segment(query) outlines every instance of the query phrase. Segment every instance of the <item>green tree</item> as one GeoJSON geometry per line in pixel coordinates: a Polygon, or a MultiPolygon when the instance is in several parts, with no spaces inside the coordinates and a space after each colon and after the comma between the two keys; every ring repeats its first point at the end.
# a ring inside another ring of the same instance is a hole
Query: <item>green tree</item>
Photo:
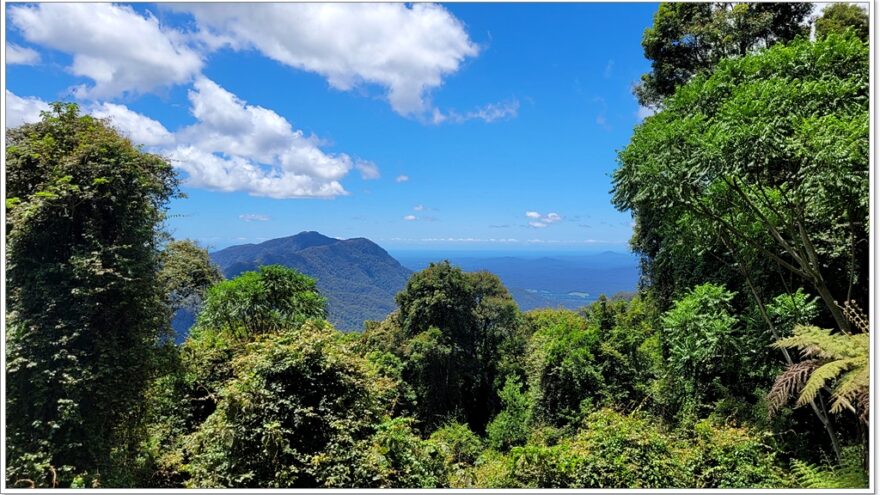
{"type": "Polygon", "coordinates": [[[665,109],[638,127],[628,147],[619,154],[620,167],[614,173],[614,203],[620,209],[633,211],[637,225],[632,245],[652,263],[665,252],[674,252],[678,236],[690,240],[689,252],[706,257],[716,256],[745,280],[753,297],[762,292],[745,268],[756,258],[768,263],[773,272],[780,270],[805,282],[821,298],[828,314],[840,328],[849,328],[838,304],[867,285],[868,145],[868,48],[856,38],[832,35],[813,43],[802,41],[786,46],[778,45],[762,53],[720,63],[714,73],[696,77],[667,101],[665,109]],[[711,235],[715,242],[697,242],[711,235]]]}
{"type": "Polygon", "coordinates": [[[405,341],[400,348],[408,363],[406,377],[416,391],[420,419],[430,428],[456,418],[464,420],[476,431],[481,432],[500,406],[496,392],[500,374],[512,367],[506,353],[512,348],[511,341],[519,338],[519,312],[510,294],[497,277],[486,272],[466,273],[445,261],[430,266],[412,276],[404,289],[396,297],[399,308],[396,319],[405,341]]]}
{"type": "Polygon", "coordinates": [[[674,93],[676,88],[686,83],[696,74],[710,70],[721,60],[731,57],[741,57],[774,44],[790,42],[798,35],[806,34],[804,24],[812,9],[812,4],[805,3],[661,3],[651,27],[645,30],[642,41],[645,56],[652,64],[652,71],[645,74],[634,92],[643,106],[657,106],[674,93]]]}
{"type": "Polygon", "coordinates": [[[100,120],[80,114],[77,105],[55,103],[39,122],[8,130],[6,150],[7,249],[6,254],[7,309],[7,479],[10,487],[24,477],[41,486],[51,486],[53,476],[59,486],[69,486],[76,474],[110,484],[125,484],[125,465],[139,439],[144,390],[155,369],[154,351],[159,337],[168,330],[169,313],[157,275],[160,267],[159,247],[167,201],[177,193],[177,180],[169,161],[141,150],[100,120]]]}
{"type": "Polygon", "coordinates": [[[221,282],[208,289],[203,308],[198,318],[194,332],[208,331],[221,333],[233,338],[246,338],[257,334],[271,332],[286,328],[294,328],[309,318],[323,318],[325,314],[326,299],[318,293],[314,280],[292,269],[277,265],[266,265],[253,272],[246,272],[231,280],[221,282]]]}
{"type": "MultiPolygon", "coordinates": [[[[253,352],[254,342],[260,339],[280,339],[279,335],[298,330],[305,322],[316,322],[317,328],[322,328],[323,299],[315,289],[313,280],[292,269],[267,265],[256,272],[247,272],[234,279],[215,284],[206,292],[203,311],[196,326],[182,345],[167,353],[166,373],[153,382],[149,394],[148,407],[150,438],[143,447],[143,471],[151,473],[143,479],[150,487],[179,487],[192,477],[187,467],[188,452],[185,447],[193,432],[201,428],[218,408],[225,388],[235,379],[235,367],[229,364],[253,352]]],[[[393,395],[385,389],[394,385],[384,376],[379,376],[376,366],[368,366],[377,388],[383,390],[383,397],[393,395]]],[[[343,342],[340,335],[338,346],[348,352],[352,344],[343,342]]],[[[319,330],[302,333],[307,338],[319,330]]],[[[323,328],[322,333],[335,333],[323,328]]]]}
{"type": "Polygon", "coordinates": [[[514,377],[509,377],[504,387],[499,394],[503,407],[501,411],[487,426],[487,438],[490,446],[498,450],[506,450],[513,446],[525,443],[528,435],[530,404],[528,395],[523,392],[521,383],[514,377]]]}
{"type": "Polygon", "coordinates": [[[363,458],[365,451],[361,443],[370,439],[383,414],[377,402],[377,381],[371,379],[366,363],[340,341],[340,334],[324,323],[307,323],[297,330],[261,335],[232,361],[232,378],[219,390],[216,410],[185,440],[185,450],[190,460],[186,467],[191,477],[186,485],[193,487],[304,487],[361,486],[368,485],[372,476],[363,458]]]}
{"type": "MultiPolygon", "coordinates": [[[[664,102],[664,109],[638,127],[628,147],[619,154],[620,167],[614,173],[614,203],[618,208],[632,211],[637,223],[632,245],[651,264],[668,255],[664,264],[685,266],[695,256],[710,258],[730,269],[757,307],[773,339],[781,337],[765,309],[763,298],[783,292],[764,284],[771,276],[788,288],[803,283],[822,300],[825,312],[820,316],[845,331],[850,328],[839,303],[864,293],[867,284],[868,166],[868,49],[855,35],[830,35],[813,43],[801,39],[786,46],[778,44],[758,54],[720,62],[711,74],[699,74],[664,102]],[[688,253],[677,259],[675,253],[688,253]]],[[[820,403],[810,405],[826,429],[836,451],[837,436],[820,403]]]]}
{"type": "Polygon", "coordinates": [[[599,345],[599,335],[597,329],[589,326],[587,320],[577,313],[567,310],[536,310],[526,314],[529,324],[535,328],[529,343],[527,365],[529,394],[533,409],[530,414],[535,422],[558,426],[575,423],[580,419],[583,408],[595,405],[602,394],[603,378],[596,356],[599,345]]]}
{"type": "Polygon", "coordinates": [[[661,340],[666,360],[664,381],[668,384],[663,388],[681,417],[692,421],[701,416],[699,408],[707,408],[721,396],[711,388],[736,384],[740,367],[737,357],[743,353],[738,337],[737,320],[731,313],[730,303],[734,296],[723,287],[712,284],[705,284],[696,287],[675,303],[672,308],[663,315],[661,340]]]}
{"type": "Polygon", "coordinates": [[[862,41],[867,42],[869,37],[869,17],[866,11],[858,5],[842,3],[834,3],[824,8],[821,15],[815,22],[816,38],[823,38],[832,33],[843,34],[851,28],[862,41]]]}
{"type": "Polygon", "coordinates": [[[167,295],[169,305],[172,310],[186,309],[195,313],[199,311],[206,292],[209,288],[224,279],[218,268],[212,261],[206,249],[202,248],[190,240],[176,240],[167,243],[161,254],[161,268],[157,279],[167,295]]]}

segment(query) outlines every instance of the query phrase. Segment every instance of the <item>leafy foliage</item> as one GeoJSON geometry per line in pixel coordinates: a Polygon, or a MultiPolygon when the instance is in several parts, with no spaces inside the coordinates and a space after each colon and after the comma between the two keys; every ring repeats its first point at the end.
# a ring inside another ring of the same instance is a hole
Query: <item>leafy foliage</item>
{"type": "Polygon", "coordinates": [[[645,57],[652,62],[652,71],[644,75],[635,92],[642,106],[657,106],[674,93],[676,88],[686,83],[696,74],[710,70],[724,58],[743,56],[776,43],[783,43],[793,40],[797,35],[806,34],[802,25],[811,11],[813,5],[805,3],[661,3],[652,26],[645,30],[642,41],[645,57]]]}
{"type": "Polygon", "coordinates": [[[504,387],[499,393],[503,408],[499,413],[488,425],[486,431],[489,444],[497,450],[508,450],[511,446],[523,444],[527,438],[530,409],[529,397],[521,389],[521,384],[517,378],[509,377],[504,387]]]}
{"type": "Polygon", "coordinates": [[[200,309],[201,303],[208,288],[224,279],[217,266],[212,263],[206,249],[199,247],[195,242],[187,240],[179,241],[168,242],[161,254],[161,267],[158,277],[158,283],[163,287],[164,293],[168,295],[170,307],[174,310],[187,309],[197,313],[200,309]]]}
{"type": "Polygon", "coordinates": [[[584,402],[598,397],[602,382],[602,378],[595,355],[599,344],[597,330],[589,327],[586,319],[574,312],[563,310],[539,310],[528,315],[529,322],[537,328],[530,339],[527,368],[529,380],[528,384],[533,405],[532,413],[536,421],[560,427],[578,421],[584,402]]]}
{"type": "Polygon", "coordinates": [[[7,307],[7,479],[10,486],[20,479],[29,479],[39,486],[70,486],[76,476],[84,483],[128,484],[125,466],[137,445],[144,404],[144,390],[157,365],[156,343],[167,332],[169,312],[157,276],[160,261],[159,246],[167,201],[177,194],[177,180],[167,160],[144,152],[100,120],[80,114],[77,105],[55,103],[39,122],[8,130],[6,152],[7,249],[6,254],[7,307]]]}
{"type": "Polygon", "coordinates": [[[792,471],[798,486],[813,489],[830,489],[865,488],[869,486],[869,480],[863,464],[864,453],[857,447],[850,447],[844,450],[843,460],[839,465],[826,461],[821,465],[813,464],[796,459],[792,460],[792,471]]]}
{"type": "Polygon", "coordinates": [[[849,29],[853,30],[860,40],[867,42],[869,38],[869,17],[866,11],[856,4],[836,3],[827,6],[823,9],[822,14],[815,22],[816,37],[821,38],[825,37],[832,33],[843,34],[849,29]]]}
{"type": "Polygon", "coordinates": [[[395,315],[401,336],[398,352],[407,361],[406,380],[412,384],[417,397],[417,416],[428,426],[436,426],[453,419],[461,419],[476,431],[482,431],[499,406],[496,389],[501,374],[511,363],[502,354],[505,350],[517,348],[510,342],[518,337],[519,317],[516,305],[509,293],[497,277],[484,272],[466,273],[444,261],[413,275],[397,297],[399,312],[395,315]]]}
{"type": "Polygon", "coordinates": [[[770,392],[769,403],[772,411],[778,409],[794,394],[798,395],[796,405],[801,406],[811,402],[824,387],[832,385],[830,394],[832,399],[831,412],[836,413],[846,410],[859,414],[863,420],[867,422],[868,410],[860,405],[869,403],[864,399],[868,394],[870,374],[869,359],[869,333],[850,334],[834,333],[832,331],[811,326],[795,326],[793,335],[779,340],[773,344],[775,347],[800,350],[801,356],[806,360],[791,365],[779,377],[770,392]]]}
{"type": "Polygon", "coordinates": [[[803,40],[786,45],[778,44],[758,54],[720,61],[712,73],[695,76],[664,102],[664,109],[638,127],[628,147],[619,154],[620,167],[614,173],[614,203],[618,208],[632,211],[637,222],[632,247],[644,256],[649,285],[658,287],[666,299],[694,284],[695,280],[725,282],[739,292],[765,297],[785,292],[785,286],[803,283],[823,300],[825,316],[841,328],[849,327],[837,304],[849,294],[866,294],[868,187],[868,54],[866,45],[853,36],[830,35],[813,43],[803,40]],[[711,259],[711,264],[690,264],[693,258],[711,259]]]}
{"type": "Polygon", "coordinates": [[[324,325],[305,325],[297,331],[259,337],[232,363],[233,376],[220,390],[217,408],[186,441],[186,450],[191,457],[188,486],[209,487],[245,486],[302,487],[350,485],[357,484],[357,443],[368,437],[379,416],[369,380],[361,360],[336,342],[335,332],[324,325]]]}
{"type": "Polygon", "coordinates": [[[277,265],[267,265],[254,272],[247,272],[232,280],[221,282],[208,289],[203,309],[199,315],[195,332],[210,331],[218,332],[229,338],[241,338],[297,326],[310,318],[320,318],[324,316],[325,300],[316,290],[314,280],[294,270],[277,265]]]}

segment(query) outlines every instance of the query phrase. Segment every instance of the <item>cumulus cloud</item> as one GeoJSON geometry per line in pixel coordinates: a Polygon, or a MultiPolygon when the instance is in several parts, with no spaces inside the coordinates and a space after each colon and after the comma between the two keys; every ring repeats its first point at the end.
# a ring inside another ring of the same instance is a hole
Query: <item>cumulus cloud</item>
{"type": "Polygon", "coordinates": [[[536,211],[528,211],[524,214],[529,220],[528,225],[534,228],[544,228],[551,224],[556,223],[562,220],[562,218],[559,214],[552,212],[544,215],[536,211]]]}
{"type": "Polygon", "coordinates": [[[76,88],[80,97],[93,99],[114,97],[128,92],[137,93],[149,92],[161,87],[190,82],[201,70],[203,62],[199,54],[186,43],[182,33],[160,26],[159,21],[150,14],[145,17],[128,6],[97,3],[45,3],[9,7],[8,14],[12,25],[19,30],[27,41],[73,55],[73,61],[68,69],[72,74],[93,80],[93,85],[76,88]]]}
{"type": "Polygon", "coordinates": [[[127,136],[135,143],[150,146],[155,146],[171,144],[174,140],[174,136],[159,122],[129,109],[125,106],[105,102],[92,107],[88,112],[95,117],[109,120],[114,127],[127,136]]]}
{"type": "Polygon", "coordinates": [[[8,90],[5,90],[6,103],[5,114],[5,128],[14,128],[23,124],[36,122],[40,120],[40,112],[49,110],[49,105],[45,102],[38,98],[32,97],[20,97],[8,90]]]}
{"type": "MultiPolygon", "coordinates": [[[[318,138],[305,136],[301,130],[295,130],[287,120],[273,111],[262,107],[248,104],[207,78],[198,79],[188,94],[195,123],[172,134],[159,122],[131,110],[123,105],[104,103],[87,106],[86,110],[94,116],[106,119],[121,132],[129,136],[134,143],[144,145],[169,157],[175,166],[186,173],[186,183],[191,186],[223,191],[245,191],[252,195],[276,198],[334,197],[348,194],[339,181],[353,168],[359,169],[363,178],[375,178],[379,175],[378,167],[371,162],[355,159],[346,154],[331,154],[320,149],[318,138]]],[[[21,98],[7,90],[6,125],[12,127],[39,120],[39,111],[48,109],[48,105],[37,98],[21,98]]]]}
{"type": "Polygon", "coordinates": [[[413,207],[414,212],[415,211],[423,211],[427,208],[424,205],[420,204],[413,207]]]}
{"type": "Polygon", "coordinates": [[[253,222],[257,221],[261,222],[265,222],[270,220],[269,216],[261,214],[243,214],[239,215],[239,219],[245,222],[253,222]]]}
{"type": "Polygon", "coordinates": [[[13,43],[7,42],[5,51],[6,63],[9,65],[17,64],[22,65],[34,65],[40,62],[40,56],[38,52],[30,48],[20,46],[13,43]]]}
{"type": "Polygon", "coordinates": [[[444,77],[458,71],[463,61],[478,54],[478,47],[470,40],[463,24],[442,6],[429,4],[286,4],[262,4],[190,4],[176,7],[191,13],[195,17],[203,41],[211,48],[227,46],[233,49],[255,49],[265,56],[285,65],[322,75],[332,87],[344,91],[351,90],[365,83],[383,87],[393,110],[402,115],[416,115],[430,110],[430,91],[442,85],[444,77]]]}
{"type": "Polygon", "coordinates": [[[400,175],[395,178],[395,182],[400,183],[406,182],[409,180],[409,176],[405,175],[400,175]]]}
{"type": "Polygon", "coordinates": [[[248,104],[207,78],[199,77],[188,94],[192,113],[198,122],[177,132],[177,147],[169,154],[178,166],[189,175],[188,182],[196,186],[225,191],[245,191],[253,195],[277,198],[330,197],[348,194],[338,180],[347,174],[356,163],[360,163],[345,154],[329,154],[320,149],[316,138],[306,137],[301,130],[294,130],[288,121],[273,111],[262,107],[248,104]]]}
{"type": "Polygon", "coordinates": [[[417,217],[415,215],[409,214],[410,215],[405,215],[403,218],[403,220],[408,221],[413,221],[417,220],[417,217]]]}

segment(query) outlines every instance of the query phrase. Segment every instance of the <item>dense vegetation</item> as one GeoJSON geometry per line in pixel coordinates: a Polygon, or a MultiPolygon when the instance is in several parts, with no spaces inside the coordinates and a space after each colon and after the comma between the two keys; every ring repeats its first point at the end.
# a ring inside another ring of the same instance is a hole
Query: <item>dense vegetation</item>
{"type": "Polygon", "coordinates": [[[694,72],[664,96],[661,110],[638,126],[614,176],[614,203],[636,219],[632,248],[643,258],[643,284],[634,297],[601,299],[578,312],[551,308],[522,313],[499,278],[487,272],[467,273],[444,261],[411,276],[386,319],[368,322],[362,334],[338,332],[326,320],[326,302],[314,280],[286,267],[271,264],[224,281],[204,250],[189,242],[169,241],[161,230],[165,206],[178,186],[168,161],[140,150],[101,121],[80,114],[74,105],[55,105],[40,122],[9,131],[7,150],[7,486],[270,487],[623,487],[828,488],[867,487],[869,326],[862,309],[868,305],[868,47],[847,13],[837,12],[818,37],[757,43],[694,72]],[[168,339],[172,311],[186,307],[199,314],[190,336],[179,347],[168,339]]]}

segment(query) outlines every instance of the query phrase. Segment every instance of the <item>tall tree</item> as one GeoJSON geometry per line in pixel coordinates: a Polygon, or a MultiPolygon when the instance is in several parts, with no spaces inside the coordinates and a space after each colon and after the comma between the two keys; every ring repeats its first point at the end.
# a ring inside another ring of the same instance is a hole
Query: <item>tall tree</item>
{"type": "MultiPolygon", "coordinates": [[[[712,74],[699,75],[666,100],[663,110],[638,127],[628,147],[619,154],[620,167],[614,173],[614,203],[618,208],[632,211],[638,223],[632,245],[650,258],[678,250],[694,256],[713,257],[741,274],[774,339],[781,337],[764,309],[762,292],[749,266],[755,258],[770,264],[785,283],[805,284],[823,301],[827,318],[845,333],[850,328],[840,304],[867,292],[868,275],[867,262],[869,114],[869,63],[867,46],[852,34],[845,37],[831,35],[814,43],[802,39],[787,46],[777,45],[763,53],[721,62],[712,74]],[[681,235],[691,244],[670,249],[681,235]]],[[[812,406],[836,443],[827,414],[812,406]]]]}
{"type": "Polygon", "coordinates": [[[191,240],[176,240],[167,243],[161,255],[161,269],[159,275],[159,282],[163,287],[168,299],[168,303],[172,310],[186,309],[198,313],[206,292],[209,288],[224,279],[218,266],[212,262],[206,249],[199,246],[191,240]]]}
{"type": "Polygon", "coordinates": [[[676,88],[689,81],[694,75],[712,68],[721,60],[731,57],[740,57],[759,49],[766,48],[776,43],[792,41],[797,35],[807,33],[804,24],[813,7],[808,3],[690,3],[662,3],[654,17],[654,24],[644,32],[642,43],[645,57],[652,62],[652,70],[644,76],[634,92],[643,106],[659,106],[666,97],[673,94],[676,88]]]}
{"type": "Polygon", "coordinates": [[[114,477],[116,463],[138,439],[132,437],[141,412],[143,392],[153,369],[153,352],[159,335],[168,326],[168,313],[158,278],[160,237],[167,201],[177,193],[177,180],[167,160],[142,151],[102,121],[80,114],[77,105],[55,103],[39,122],[8,131],[6,152],[7,262],[7,479],[10,486],[20,479],[29,479],[38,485],[69,485],[75,475],[114,477]]]}
{"type": "Polygon", "coordinates": [[[866,11],[858,5],[842,3],[836,3],[826,6],[821,15],[815,22],[816,38],[822,38],[832,33],[843,34],[847,29],[852,29],[861,40],[867,42],[869,35],[869,17],[866,11]]]}
{"type": "Polygon", "coordinates": [[[698,77],[667,101],[665,109],[638,127],[629,145],[619,155],[620,166],[614,173],[614,203],[618,208],[634,212],[637,226],[633,241],[636,250],[650,255],[661,252],[676,236],[699,232],[714,244],[692,243],[690,251],[706,256],[720,248],[735,255],[734,262],[759,256],[812,287],[840,329],[850,328],[839,306],[867,287],[868,156],[868,48],[855,37],[830,36],[814,43],[804,41],[787,46],[778,46],[762,54],[723,62],[712,75],[698,77]]]}
{"type": "Polygon", "coordinates": [[[429,426],[434,426],[452,417],[460,416],[476,431],[481,431],[500,405],[495,389],[501,387],[498,362],[506,342],[515,337],[518,323],[518,310],[510,294],[497,277],[486,272],[466,273],[444,260],[413,275],[396,299],[399,306],[398,324],[408,339],[405,345],[408,354],[409,376],[414,382],[422,418],[429,426]]]}

